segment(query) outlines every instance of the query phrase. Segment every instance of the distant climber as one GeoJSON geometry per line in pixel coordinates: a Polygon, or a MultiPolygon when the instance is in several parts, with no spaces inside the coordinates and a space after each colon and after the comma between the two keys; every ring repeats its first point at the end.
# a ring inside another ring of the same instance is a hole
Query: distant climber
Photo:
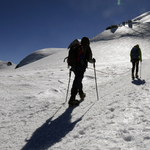
{"type": "Polygon", "coordinates": [[[132,79],[134,80],[135,77],[138,78],[139,62],[140,60],[142,63],[142,55],[141,50],[139,46],[140,45],[136,45],[131,49],[130,56],[132,64],[132,79]],[[136,67],[136,73],[134,77],[134,71],[136,67]]]}

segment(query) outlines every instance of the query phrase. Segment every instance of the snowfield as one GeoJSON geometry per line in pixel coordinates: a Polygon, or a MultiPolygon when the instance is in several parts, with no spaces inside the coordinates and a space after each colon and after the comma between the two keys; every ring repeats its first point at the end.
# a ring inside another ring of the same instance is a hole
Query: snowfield
{"type": "MultiPolygon", "coordinates": [[[[34,52],[21,61],[17,70],[14,64],[10,66],[5,62],[0,61],[0,114],[1,118],[0,123],[0,150],[150,150],[150,71],[149,67],[150,61],[150,47],[149,43],[150,39],[150,11],[132,20],[132,25],[126,24],[118,27],[116,30],[107,30],[95,37],[91,39],[91,46],[93,53],[93,57],[96,58],[96,70],[99,100],[97,98],[95,84],[95,79],[93,65],[89,63],[83,82],[86,97],[79,107],[69,109],[66,100],[66,96],[69,77],[69,71],[66,64],[62,61],[67,55],[68,49],[53,49],[53,48],[41,50],[34,52]],[[142,51],[143,60],[139,67],[139,79],[131,80],[131,66],[129,54],[132,47],[138,43],[142,51]]],[[[74,76],[72,72],[71,79],[70,88],[71,90],[72,83],[74,76]]],[[[70,90],[69,91],[68,100],[70,95],[70,90]]]]}

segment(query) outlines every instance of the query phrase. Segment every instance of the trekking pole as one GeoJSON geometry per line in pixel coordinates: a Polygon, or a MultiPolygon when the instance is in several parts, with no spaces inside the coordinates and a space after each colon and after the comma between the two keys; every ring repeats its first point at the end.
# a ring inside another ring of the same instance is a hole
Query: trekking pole
{"type": "Polygon", "coordinates": [[[67,100],[69,88],[71,76],[71,70],[70,68],[69,74],[69,78],[67,91],[66,95],[66,99],[65,102],[67,102],[67,100]]]}
{"type": "Polygon", "coordinates": [[[97,95],[97,102],[99,99],[98,92],[97,81],[96,74],[95,63],[93,63],[94,70],[95,78],[96,91],[97,95]]]}
{"type": "Polygon", "coordinates": [[[140,61],[140,79],[141,77],[141,73],[142,63],[140,61]]]}

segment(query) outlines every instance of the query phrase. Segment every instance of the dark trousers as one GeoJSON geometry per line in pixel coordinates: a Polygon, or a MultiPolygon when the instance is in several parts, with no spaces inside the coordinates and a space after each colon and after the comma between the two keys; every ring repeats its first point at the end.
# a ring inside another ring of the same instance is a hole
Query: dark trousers
{"type": "Polygon", "coordinates": [[[72,87],[71,91],[71,95],[70,100],[75,100],[75,98],[77,94],[78,92],[80,96],[82,93],[83,95],[83,86],[82,81],[84,76],[85,68],[81,68],[80,66],[80,68],[76,67],[72,67],[72,69],[71,69],[74,73],[75,75],[72,87]]]}
{"type": "Polygon", "coordinates": [[[134,74],[134,71],[136,67],[136,74],[138,74],[139,64],[139,60],[134,61],[133,59],[132,64],[132,74],[134,74]]]}

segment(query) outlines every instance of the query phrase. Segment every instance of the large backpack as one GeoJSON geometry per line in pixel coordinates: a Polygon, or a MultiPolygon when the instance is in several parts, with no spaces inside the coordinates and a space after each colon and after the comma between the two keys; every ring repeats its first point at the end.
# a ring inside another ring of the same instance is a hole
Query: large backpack
{"type": "Polygon", "coordinates": [[[138,47],[133,47],[131,51],[131,58],[134,59],[138,59],[139,58],[138,47]]]}
{"type": "Polygon", "coordinates": [[[79,64],[82,57],[83,58],[84,58],[82,50],[82,46],[81,45],[77,39],[76,39],[69,45],[68,50],[69,48],[68,55],[64,60],[64,63],[67,58],[68,67],[71,66],[75,66],[79,64]]]}

